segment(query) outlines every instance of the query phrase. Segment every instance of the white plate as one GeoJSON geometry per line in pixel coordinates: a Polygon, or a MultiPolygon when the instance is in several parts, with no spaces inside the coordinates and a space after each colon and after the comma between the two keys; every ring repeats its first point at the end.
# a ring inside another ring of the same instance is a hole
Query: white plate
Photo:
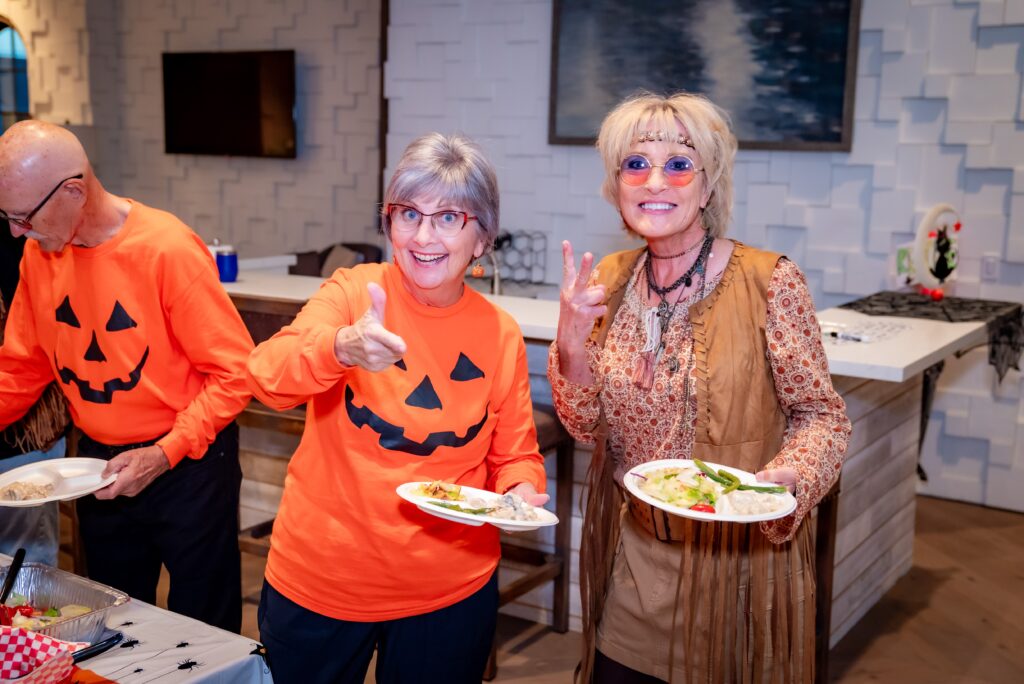
{"type": "MultiPolygon", "coordinates": [[[[786,499],[785,505],[771,513],[758,515],[733,515],[721,513],[710,513],[692,510],[667,503],[643,491],[640,487],[642,480],[637,476],[649,471],[672,467],[685,468],[697,468],[691,459],[662,459],[641,464],[630,469],[624,476],[624,483],[628,491],[636,497],[654,507],[674,515],[705,521],[752,523],[785,517],[796,509],[797,502],[794,496],[788,492],[776,495],[786,499]]],[[[704,463],[714,471],[723,469],[735,475],[745,484],[769,485],[771,483],[759,482],[754,474],[739,469],[708,462],[704,463]]]]}
{"type": "Polygon", "coordinates": [[[12,483],[19,481],[42,485],[49,483],[54,485],[54,489],[50,496],[43,498],[15,501],[0,500],[0,506],[17,507],[31,507],[54,501],[68,500],[78,498],[107,486],[116,480],[117,474],[102,478],[102,472],[107,463],[104,459],[77,457],[79,458],[62,458],[30,463],[0,475],[0,490],[12,483]]]}
{"type": "MultiPolygon", "coordinates": [[[[557,524],[559,521],[556,515],[541,507],[534,507],[538,515],[538,520],[522,521],[499,518],[487,515],[479,515],[448,509],[430,502],[454,503],[466,507],[466,501],[449,501],[417,495],[414,490],[428,482],[410,482],[399,486],[395,491],[400,497],[413,504],[426,513],[454,522],[475,526],[479,526],[488,523],[507,531],[526,531],[557,524]]],[[[461,485],[461,491],[467,499],[479,497],[489,502],[501,497],[497,493],[461,485]]]]}

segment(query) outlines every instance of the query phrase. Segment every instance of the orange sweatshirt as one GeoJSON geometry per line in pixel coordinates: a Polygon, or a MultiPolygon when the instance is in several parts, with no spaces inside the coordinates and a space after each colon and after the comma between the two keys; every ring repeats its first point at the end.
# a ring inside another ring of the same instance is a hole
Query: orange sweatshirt
{"type": "Polygon", "coordinates": [[[0,357],[0,429],[17,420],[34,403],[47,384],[56,378],[68,400],[74,423],[95,440],[111,445],[141,442],[165,435],[159,442],[173,467],[184,457],[200,458],[218,431],[236,417],[250,399],[243,371],[253,341],[218,279],[214,262],[200,238],[173,215],[133,202],[129,215],[115,237],[94,248],[69,246],[59,253],[44,253],[33,240],[27,243],[21,265],[21,284],[13,300],[0,357]]]}
{"type": "Polygon", "coordinates": [[[418,303],[404,287],[398,267],[390,264],[370,264],[336,271],[289,325],[256,349],[249,361],[250,384],[259,400],[281,410],[307,401],[307,420],[301,443],[289,464],[283,499],[274,526],[266,575],[272,585],[291,600],[321,615],[353,621],[382,621],[424,613],[456,603],[482,588],[496,567],[500,553],[498,531],[492,526],[472,527],[430,516],[400,498],[394,491],[404,482],[440,480],[502,492],[524,481],[543,491],[547,482],[534,428],[524,341],[515,320],[468,287],[455,305],[438,309],[418,303]],[[336,331],[357,321],[371,305],[366,284],[377,281],[387,293],[384,327],[405,339],[408,351],[401,362],[377,373],[340,365],[333,354],[336,331]]]}

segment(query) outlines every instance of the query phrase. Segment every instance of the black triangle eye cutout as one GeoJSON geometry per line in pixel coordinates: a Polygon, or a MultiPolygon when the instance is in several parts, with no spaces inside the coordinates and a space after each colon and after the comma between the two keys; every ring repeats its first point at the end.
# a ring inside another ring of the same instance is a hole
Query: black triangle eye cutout
{"type": "Polygon", "coordinates": [[[69,300],[69,296],[66,296],[56,310],[56,321],[64,323],[75,328],[80,328],[81,326],[72,308],[69,300]]]}
{"type": "Polygon", "coordinates": [[[456,381],[467,381],[485,377],[484,372],[475,365],[464,353],[460,353],[458,360],[450,375],[450,379],[456,381]]]}
{"type": "Polygon", "coordinates": [[[106,331],[111,332],[123,330],[137,327],[137,323],[132,319],[122,306],[119,301],[115,301],[115,305],[106,325],[106,331]]]}
{"type": "Polygon", "coordinates": [[[393,364],[399,368],[404,371],[407,370],[406,363],[405,365],[404,359],[400,359],[393,364]]]}
{"type": "Polygon", "coordinates": [[[405,403],[410,406],[428,409],[442,409],[442,404],[433,387],[428,376],[424,376],[424,378],[416,389],[406,398],[405,403]]]}
{"type": "Polygon", "coordinates": [[[84,359],[88,361],[104,362],[107,360],[98,344],[98,341],[94,330],[90,344],[85,354],[84,359]]]}

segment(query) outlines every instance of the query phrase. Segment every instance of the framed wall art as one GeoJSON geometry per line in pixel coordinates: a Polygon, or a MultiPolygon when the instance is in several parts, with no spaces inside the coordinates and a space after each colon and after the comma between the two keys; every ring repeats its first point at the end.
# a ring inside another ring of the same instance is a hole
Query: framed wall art
{"type": "Polygon", "coordinates": [[[729,112],[742,149],[849,151],[852,141],[853,110],[861,0],[637,0],[554,0],[549,143],[592,145],[605,114],[626,95],[643,90],[664,94],[680,91],[702,93],[729,112]]]}

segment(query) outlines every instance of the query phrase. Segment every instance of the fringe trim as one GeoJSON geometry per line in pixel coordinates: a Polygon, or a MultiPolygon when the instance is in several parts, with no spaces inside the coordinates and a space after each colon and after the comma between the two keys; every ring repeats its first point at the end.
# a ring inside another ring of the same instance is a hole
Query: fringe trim
{"type": "MultiPolygon", "coordinates": [[[[44,391],[37,403],[17,422],[11,425],[0,434],[0,438],[25,453],[47,448],[68,430],[70,419],[65,398],[56,383],[51,383],[44,391]]],[[[6,320],[7,310],[0,299],[0,346],[4,338],[3,330],[6,320]]]]}

